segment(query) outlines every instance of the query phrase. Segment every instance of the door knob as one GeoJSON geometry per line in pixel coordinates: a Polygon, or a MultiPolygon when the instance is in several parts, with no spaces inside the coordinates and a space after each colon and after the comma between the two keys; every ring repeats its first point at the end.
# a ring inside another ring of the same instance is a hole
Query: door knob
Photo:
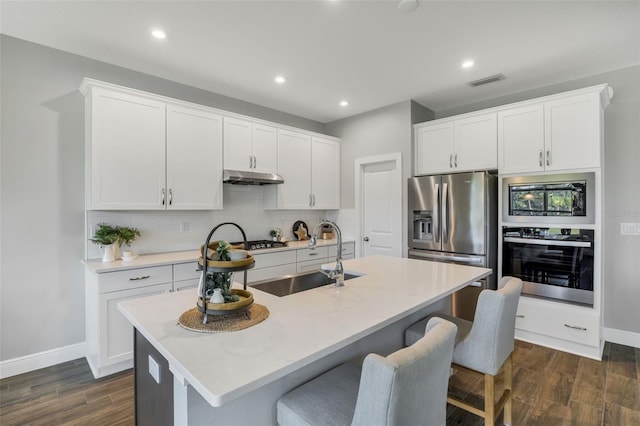
{"type": "Polygon", "coordinates": [[[365,242],[368,242],[369,241],[369,237],[365,236],[364,239],[365,242]]]}

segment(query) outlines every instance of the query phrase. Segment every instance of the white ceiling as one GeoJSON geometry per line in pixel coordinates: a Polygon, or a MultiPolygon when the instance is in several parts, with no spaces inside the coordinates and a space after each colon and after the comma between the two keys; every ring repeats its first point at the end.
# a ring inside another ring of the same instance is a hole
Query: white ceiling
{"type": "Polygon", "coordinates": [[[640,1],[438,1],[420,0],[418,8],[412,12],[400,11],[397,0],[361,1],[101,1],[1,1],[1,33],[103,61],[322,122],[328,122],[411,98],[435,111],[633,65],[640,64],[640,1]],[[508,79],[478,88],[468,87],[467,82],[502,72],[508,79]],[[149,36],[152,26],[165,29],[169,37],[162,42],[149,36]],[[459,64],[468,57],[477,61],[473,69],[462,69],[459,64]],[[273,82],[277,74],[285,75],[287,82],[280,86],[273,82]],[[351,103],[344,109],[337,104],[344,98],[351,103]]]}

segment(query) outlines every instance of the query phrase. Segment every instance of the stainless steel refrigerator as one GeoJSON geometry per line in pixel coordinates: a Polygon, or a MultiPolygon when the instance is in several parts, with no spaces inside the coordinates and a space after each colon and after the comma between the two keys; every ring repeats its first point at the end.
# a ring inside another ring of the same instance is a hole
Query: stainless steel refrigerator
{"type": "Polygon", "coordinates": [[[494,273],[487,278],[454,294],[452,300],[452,314],[457,317],[473,320],[478,294],[485,288],[496,289],[497,255],[497,175],[491,171],[415,177],[408,180],[409,254],[410,258],[492,268],[494,273]]]}

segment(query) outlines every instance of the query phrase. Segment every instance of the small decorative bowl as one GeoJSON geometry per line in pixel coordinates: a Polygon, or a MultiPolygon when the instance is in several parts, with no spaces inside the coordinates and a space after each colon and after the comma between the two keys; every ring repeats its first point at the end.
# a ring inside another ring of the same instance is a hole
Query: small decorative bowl
{"type": "Polygon", "coordinates": [[[228,252],[229,260],[234,261],[245,259],[248,257],[248,252],[245,250],[240,249],[236,249],[228,252]]]}

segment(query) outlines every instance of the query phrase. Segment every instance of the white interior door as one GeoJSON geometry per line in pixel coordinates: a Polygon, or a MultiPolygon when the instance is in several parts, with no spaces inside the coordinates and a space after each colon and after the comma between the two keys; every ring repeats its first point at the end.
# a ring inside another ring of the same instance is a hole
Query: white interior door
{"type": "Polygon", "coordinates": [[[373,255],[402,256],[402,202],[401,153],[391,155],[361,159],[356,161],[358,181],[357,186],[359,193],[359,210],[361,229],[361,255],[366,256],[373,255]]]}

